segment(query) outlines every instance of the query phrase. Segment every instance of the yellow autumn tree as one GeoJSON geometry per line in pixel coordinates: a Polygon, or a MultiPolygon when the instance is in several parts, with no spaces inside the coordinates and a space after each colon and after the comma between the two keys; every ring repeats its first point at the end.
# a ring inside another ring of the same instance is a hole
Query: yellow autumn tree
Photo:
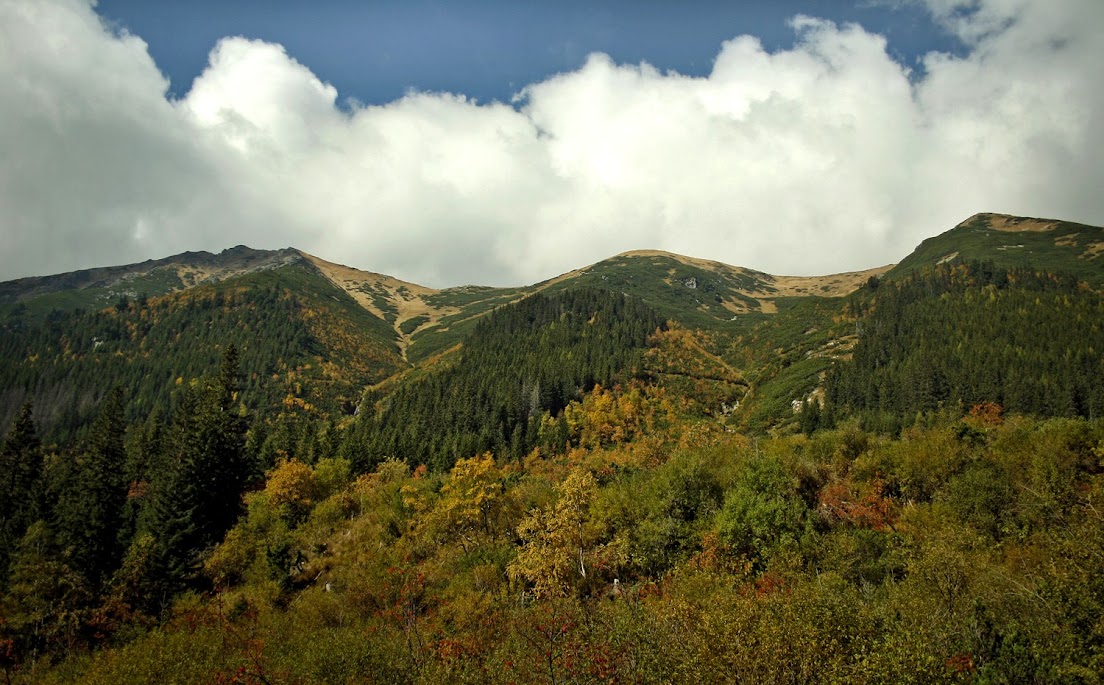
{"type": "Polygon", "coordinates": [[[453,468],[449,479],[441,489],[441,499],[435,512],[441,519],[447,530],[462,536],[469,535],[473,532],[480,532],[488,537],[495,537],[498,516],[506,503],[507,490],[504,486],[504,474],[497,466],[492,454],[488,452],[479,457],[459,460],[453,468]]]}
{"type": "Polygon", "coordinates": [[[295,459],[282,461],[269,473],[264,490],[269,502],[288,522],[293,524],[302,520],[309,512],[317,498],[317,486],[314,473],[309,466],[295,459]]]}
{"type": "Polygon", "coordinates": [[[593,450],[629,442],[642,433],[650,433],[674,419],[671,404],[660,395],[652,396],[638,384],[634,383],[626,387],[617,387],[611,390],[598,386],[580,402],[572,402],[565,409],[564,413],[569,433],[573,443],[587,449],[593,450]]]}
{"type": "Polygon", "coordinates": [[[524,541],[522,548],[506,570],[512,580],[530,583],[537,597],[563,596],[578,583],[586,580],[596,567],[604,567],[620,555],[617,545],[599,545],[603,530],[601,524],[590,517],[590,506],[598,493],[598,482],[586,468],[575,468],[556,490],[560,497],[549,507],[535,509],[518,527],[518,534],[524,541]]]}

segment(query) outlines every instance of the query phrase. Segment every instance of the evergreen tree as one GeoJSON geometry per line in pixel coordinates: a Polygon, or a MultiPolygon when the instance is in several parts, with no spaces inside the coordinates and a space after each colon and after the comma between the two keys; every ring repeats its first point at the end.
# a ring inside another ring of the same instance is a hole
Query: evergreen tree
{"type": "Polygon", "coordinates": [[[966,407],[982,402],[999,403],[1011,412],[1096,418],[1100,415],[1101,384],[1095,381],[1104,373],[1104,355],[1095,342],[1104,334],[1104,297],[1067,275],[1053,274],[1028,268],[999,269],[989,262],[939,266],[878,287],[877,292],[859,291],[851,299],[860,313],[858,342],[849,361],[838,363],[826,378],[828,409],[858,413],[871,420],[876,414],[893,415],[896,420],[959,405],[966,407]]]}
{"type": "MultiPolygon", "coordinates": [[[[649,336],[666,325],[657,312],[638,299],[601,290],[580,289],[548,296],[538,294],[502,308],[483,318],[466,340],[456,365],[400,385],[374,408],[370,402],[352,430],[346,431],[340,452],[362,471],[392,455],[442,471],[449,470],[457,460],[487,451],[518,459],[542,443],[541,416],[559,417],[567,404],[600,384],[609,387],[643,375],[643,354],[649,336]]],[[[546,425],[543,444],[553,451],[563,451],[567,439],[551,435],[546,425]]]]}
{"type": "Polygon", "coordinates": [[[40,520],[32,524],[19,542],[12,557],[10,587],[0,604],[0,616],[4,616],[8,624],[4,627],[13,634],[21,638],[20,651],[31,653],[43,647],[71,647],[78,635],[91,595],[84,576],[76,570],[65,552],[58,547],[48,525],[40,520]]]}
{"type": "Polygon", "coordinates": [[[8,560],[27,527],[40,515],[40,486],[42,466],[41,448],[33,418],[32,404],[24,403],[0,451],[0,588],[4,586],[7,576],[8,560]]]}
{"type": "Polygon", "coordinates": [[[800,423],[802,431],[807,435],[811,435],[821,426],[821,409],[819,401],[815,398],[807,399],[803,402],[800,414],[800,423]]]}
{"type": "Polygon", "coordinates": [[[201,554],[220,540],[241,514],[241,496],[250,472],[250,463],[245,448],[248,419],[237,404],[237,351],[232,345],[225,354],[218,378],[200,380],[180,393],[172,424],[166,436],[167,446],[163,471],[155,479],[145,527],[155,540],[150,554],[154,585],[165,597],[195,581],[201,554]]]}
{"type": "Polygon", "coordinates": [[[106,396],[101,405],[99,414],[91,429],[83,454],[77,463],[76,478],[70,478],[64,487],[55,513],[57,537],[63,548],[69,550],[78,567],[85,573],[92,588],[96,589],[117,568],[122,552],[118,540],[127,493],[127,482],[125,472],[126,456],[124,444],[125,424],[125,402],[122,390],[117,387],[106,396]]]}
{"type": "Polygon", "coordinates": [[[122,515],[122,526],[119,533],[119,540],[121,548],[128,548],[133,540],[138,528],[142,509],[149,501],[150,482],[154,474],[161,471],[165,428],[164,420],[160,408],[155,408],[143,424],[132,427],[128,434],[126,449],[125,481],[129,490],[122,515]]]}

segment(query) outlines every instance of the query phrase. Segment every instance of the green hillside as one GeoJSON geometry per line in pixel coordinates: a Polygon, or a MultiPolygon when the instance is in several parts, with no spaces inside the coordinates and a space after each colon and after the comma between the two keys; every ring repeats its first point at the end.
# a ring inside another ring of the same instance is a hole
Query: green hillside
{"type": "Polygon", "coordinates": [[[1064,221],[983,213],[973,216],[947,232],[926,240],[886,275],[888,279],[900,279],[924,269],[948,262],[988,261],[1001,268],[1009,268],[1030,266],[1040,270],[1070,273],[1096,287],[1104,286],[1104,228],[1064,221]]]}
{"type": "Polygon", "coordinates": [[[774,290],[765,279],[767,275],[700,260],[690,260],[660,253],[631,253],[606,259],[578,272],[574,277],[562,279],[547,286],[547,291],[554,292],[580,287],[601,288],[638,297],[669,319],[691,327],[723,327],[736,313],[757,309],[760,303],[746,293],[755,292],[770,293],[774,290]]]}
{"type": "Polygon", "coordinates": [[[856,323],[861,332],[852,358],[835,365],[827,383],[829,406],[844,414],[857,412],[894,418],[898,425],[912,421],[917,415],[947,407],[968,407],[988,401],[1016,413],[1049,416],[1104,418],[1104,356],[1099,341],[1104,339],[1104,296],[1086,287],[1070,274],[1053,274],[1023,267],[1007,269],[973,261],[966,264],[944,264],[885,284],[852,300],[859,313],[856,323]]]}
{"type": "MultiPolygon", "coordinates": [[[[272,411],[289,396],[338,414],[353,411],[364,386],[382,380],[405,366],[396,349],[393,330],[321,277],[309,265],[298,262],[155,298],[120,296],[111,307],[90,311],[53,309],[41,317],[31,307],[11,309],[0,325],[0,388],[0,416],[11,417],[24,401],[33,401],[45,436],[65,441],[93,416],[100,397],[117,384],[128,394],[130,417],[144,417],[156,407],[166,410],[177,385],[212,368],[230,343],[239,346],[247,394],[254,408],[272,411]]],[[[37,297],[52,298],[69,290],[37,297]]]]}
{"type": "Polygon", "coordinates": [[[120,298],[155,297],[183,290],[206,283],[213,283],[250,273],[304,261],[302,255],[292,248],[276,251],[254,250],[242,245],[214,254],[207,252],[186,252],[175,256],[128,265],[90,269],[56,275],[24,278],[0,283],[0,314],[15,310],[37,316],[44,316],[54,309],[67,310],[76,308],[99,309],[115,304],[120,298]]]}

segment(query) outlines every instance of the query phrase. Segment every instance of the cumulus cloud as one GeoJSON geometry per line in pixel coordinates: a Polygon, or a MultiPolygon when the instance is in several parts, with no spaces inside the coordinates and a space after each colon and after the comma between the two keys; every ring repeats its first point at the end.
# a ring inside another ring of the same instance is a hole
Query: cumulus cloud
{"type": "Polygon", "coordinates": [[[1093,77],[1104,58],[1104,4],[1094,0],[927,0],[932,15],[965,44],[965,56],[928,54],[917,73],[893,59],[884,38],[858,27],[796,16],[794,47],[770,53],[752,36],[738,36],[720,46],[711,74],[696,78],[591,55],[580,68],[527,85],[511,103],[480,104],[453,93],[415,93],[378,107],[351,104],[278,45],[232,37],[213,46],[208,67],[179,101],[166,96],[168,84],[139,38],[104,26],[87,0],[0,0],[0,279],[139,260],[191,249],[219,249],[238,243],[267,248],[293,245],[321,257],[431,285],[530,283],[632,248],[660,248],[783,274],[811,274],[870,267],[898,260],[920,242],[978,211],[997,211],[1104,223],[1101,164],[1104,100],[1093,77]]]}

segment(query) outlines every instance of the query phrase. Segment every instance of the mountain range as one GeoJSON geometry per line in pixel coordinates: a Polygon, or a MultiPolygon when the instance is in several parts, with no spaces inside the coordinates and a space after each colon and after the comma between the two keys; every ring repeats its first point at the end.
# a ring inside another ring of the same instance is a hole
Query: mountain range
{"type": "Polygon", "coordinates": [[[1027,265],[1069,273],[1096,289],[1104,282],[1104,229],[1069,222],[980,213],[922,244],[898,263],[858,272],[808,277],[772,275],[744,267],[653,250],[627,252],[527,287],[499,288],[470,285],[439,290],[325,260],[293,248],[268,251],[239,246],[217,253],[191,252],[130,265],[98,268],[0,283],[0,317],[9,333],[0,360],[0,419],[10,420],[20,403],[33,397],[46,427],[59,423],[74,429],[88,417],[109,383],[132,377],[140,387],[133,410],[143,414],[159,403],[166,406],[174,379],[196,375],[214,362],[225,341],[237,341],[253,371],[249,385],[259,389],[263,377],[274,381],[257,405],[274,406],[291,394],[340,414],[354,412],[364,388],[399,378],[456,349],[488,312],[539,293],[551,295],[592,287],[639,298],[668,321],[705,335],[713,344],[697,345],[698,366],[737,368],[743,394],[740,415],[753,425],[768,425],[785,415],[788,405],[818,392],[830,361],[846,355],[857,338],[853,329],[841,324],[837,304],[873,280],[898,281],[933,266],[982,261],[1004,269],[1027,265]],[[795,368],[777,361],[796,358],[803,362],[795,368]],[[283,301],[280,317],[266,309],[283,301]]]}
{"type": "Polygon", "coordinates": [[[1104,228],[1053,220],[981,213],[926,241],[895,265],[820,277],[790,277],[654,250],[627,252],[531,286],[430,288],[327,261],[298,250],[232,249],[0,283],[0,420],[10,427],[0,447],[0,671],[13,683],[689,682],[930,683],[1097,682],[1104,666],[1104,519],[1104,228]]]}

